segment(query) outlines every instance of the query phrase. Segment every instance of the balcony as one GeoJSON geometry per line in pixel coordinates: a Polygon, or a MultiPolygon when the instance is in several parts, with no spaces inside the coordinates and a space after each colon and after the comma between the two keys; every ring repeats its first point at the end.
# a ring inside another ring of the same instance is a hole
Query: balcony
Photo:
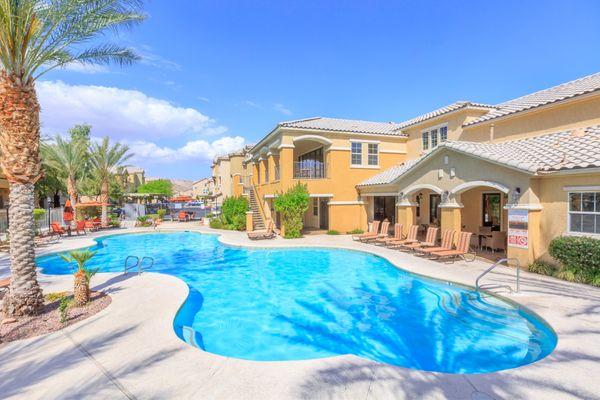
{"type": "Polygon", "coordinates": [[[319,161],[305,160],[306,161],[294,162],[293,179],[324,179],[328,177],[328,171],[327,164],[319,161]]]}

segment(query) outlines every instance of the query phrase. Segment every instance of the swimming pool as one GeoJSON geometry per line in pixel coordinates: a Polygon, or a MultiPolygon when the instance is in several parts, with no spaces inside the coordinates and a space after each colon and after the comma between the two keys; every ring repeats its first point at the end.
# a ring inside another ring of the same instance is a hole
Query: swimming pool
{"type": "MultiPolygon", "coordinates": [[[[180,338],[212,353],[249,360],[299,360],[349,354],[399,366],[424,370],[454,373],[482,373],[517,367],[543,358],[554,349],[557,339],[551,328],[540,318],[517,305],[492,296],[482,296],[464,287],[415,275],[397,268],[384,259],[367,253],[339,249],[315,248],[255,249],[227,246],[218,242],[217,236],[188,232],[116,235],[98,239],[94,250],[99,250],[88,266],[106,272],[120,272],[127,255],[149,256],[155,259],[153,271],[177,276],[189,285],[190,294],[174,319],[174,330],[180,338]]],[[[37,263],[46,274],[70,274],[70,267],[55,254],[38,258],[37,263]]]]}

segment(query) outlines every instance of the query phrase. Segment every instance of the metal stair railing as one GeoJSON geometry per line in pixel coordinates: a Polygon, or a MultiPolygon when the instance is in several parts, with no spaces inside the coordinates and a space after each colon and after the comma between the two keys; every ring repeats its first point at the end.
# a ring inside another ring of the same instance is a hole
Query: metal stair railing
{"type": "MultiPolygon", "coordinates": [[[[504,263],[508,266],[511,261],[516,265],[516,289],[515,293],[518,293],[520,289],[520,263],[518,259],[514,258],[503,258],[498,260],[482,273],[478,276],[475,283],[476,289],[478,291],[486,285],[480,285],[480,280],[498,266],[504,263]]],[[[487,285],[488,289],[492,287],[496,288],[497,287],[504,287],[508,288],[511,292],[513,291],[511,285],[487,285]]]]}

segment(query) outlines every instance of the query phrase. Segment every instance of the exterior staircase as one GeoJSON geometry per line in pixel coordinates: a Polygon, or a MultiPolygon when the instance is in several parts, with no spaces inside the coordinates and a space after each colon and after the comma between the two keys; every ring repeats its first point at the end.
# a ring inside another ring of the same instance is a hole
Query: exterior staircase
{"type": "Polygon", "coordinates": [[[249,198],[250,208],[253,213],[252,215],[253,221],[253,230],[261,230],[265,229],[265,224],[263,218],[261,214],[260,208],[254,187],[250,186],[249,189],[249,198]]]}

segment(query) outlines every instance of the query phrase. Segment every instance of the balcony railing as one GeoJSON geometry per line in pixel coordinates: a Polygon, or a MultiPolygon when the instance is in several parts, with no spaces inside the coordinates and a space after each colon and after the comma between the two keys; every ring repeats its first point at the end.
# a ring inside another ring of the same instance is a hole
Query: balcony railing
{"type": "Polygon", "coordinates": [[[308,160],[306,161],[294,162],[294,173],[293,175],[294,179],[323,179],[328,177],[327,170],[327,164],[317,161],[308,160]]]}

